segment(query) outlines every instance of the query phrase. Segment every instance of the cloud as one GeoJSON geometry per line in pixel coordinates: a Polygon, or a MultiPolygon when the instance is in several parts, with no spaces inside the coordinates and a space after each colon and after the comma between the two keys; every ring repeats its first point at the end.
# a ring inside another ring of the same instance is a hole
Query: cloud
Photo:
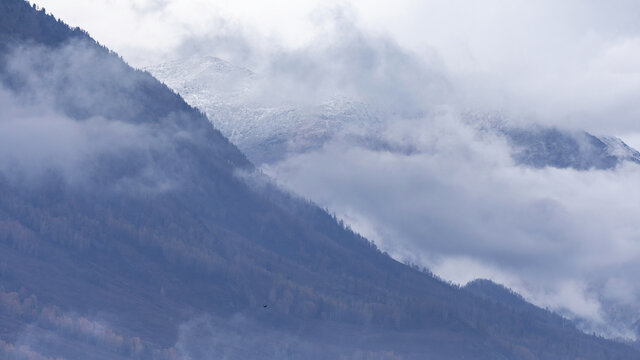
{"type": "Polygon", "coordinates": [[[124,123],[112,122],[97,118],[81,122],[69,118],[54,111],[23,106],[13,94],[5,89],[0,89],[0,146],[1,170],[6,174],[31,179],[41,176],[52,170],[59,170],[68,180],[72,181],[82,177],[86,159],[97,154],[118,150],[123,146],[134,147],[135,127],[124,123]]]}
{"type": "Polygon", "coordinates": [[[276,359],[289,358],[322,359],[332,358],[347,359],[372,359],[387,360],[399,359],[403,357],[385,349],[394,347],[387,344],[394,342],[383,335],[373,332],[368,335],[376,339],[376,346],[366,345],[367,336],[362,337],[362,329],[357,329],[319,322],[312,321],[296,330],[274,328],[273,324],[264,323],[243,314],[235,314],[227,318],[218,318],[207,315],[197,316],[180,325],[178,333],[178,340],[172,348],[165,350],[165,354],[175,354],[174,358],[180,359],[201,360],[214,358],[227,359],[276,359]]]}
{"type": "Polygon", "coordinates": [[[171,151],[172,131],[159,131],[148,124],[130,121],[139,111],[123,93],[134,90],[135,80],[124,71],[115,59],[81,42],[72,42],[55,50],[37,46],[18,47],[3,56],[6,68],[0,90],[0,174],[11,183],[34,185],[57,178],[70,185],[91,187],[100,184],[111,190],[157,192],[179,185],[178,176],[160,167],[154,157],[161,153],[168,157],[178,157],[171,151]],[[120,98],[112,96],[114,81],[120,86],[120,98]],[[117,167],[114,159],[125,159],[117,167]]]}
{"type": "Polygon", "coordinates": [[[317,104],[330,97],[340,96],[370,104],[394,113],[411,114],[426,108],[426,103],[443,102],[447,94],[447,80],[443,69],[437,58],[429,59],[422,58],[398,46],[394,40],[387,37],[370,35],[355,26],[349,11],[343,8],[336,8],[318,15],[316,21],[322,30],[310,45],[293,50],[282,49],[265,55],[269,62],[257,71],[265,76],[261,88],[278,90],[281,101],[311,103],[317,104]]]}
{"type": "Polygon", "coordinates": [[[476,2],[432,0],[428,1],[400,0],[391,5],[380,1],[351,0],[347,2],[291,1],[281,0],[269,3],[253,0],[213,3],[201,0],[181,1],[173,0],[99,1],[83,4],[67,0],[37,0],[36,2],[74,25],[79,25],[136,65],[147,65],[206,46],[227,60],[246,59],[253,48],[270,49],[281,47],[287,50],[308,48],[331,27],[316,19],[330,15],[336,4],[351,9],[347,22],[362,29],[365,34],[384,35],[424,58],[437,54],[456,88],[455,98],[466,106],[488,110],[502,109],[517,118],[532,118],[543,123],[621,135],[638,132],[636,122],[639,111],[636,99],[640,82],[633,59],[638,57],[640,28],[634,14],[639,11],[636,1],[618,0],[606,4],[596,1],[512,1],[507,4],[500,0],[485,0],[476,2]]]}
{"type": "Polygon", "coordinates": [[[470,3],[463,1],[419,1],[407,0],[390,7],[368,7],[360,1],[353,2],[371,28],[376,26],[385,28],[404,44],[412,48],[429,47],[439,54],[461,93],[462,100],[473,107],[494,110],[498,107],[519,117],[535,117],[547,124],[561,125],[601,132],[622,133],[634,129],[637,110],[634,100],[638,85],[638,76],[622,75],[619,70],[624,58],[631,62],[637,52],[632,45],[639,35],[640,29],[632,14],[637,10],[638,4],[630,1],[616,1],[606,6],[596,1],[536,2],[487,0],[470,3]]]}
{"type": "Polygon", "coordinates": [[[488,277],[512,287],[537,304],[559,310],[565,309],[582,318],[603,322],[603,314],[598,301],[608,291],[597,286],[617,278],[632,286],[624,294],[626,302],[631,295],[637,303],[639,289],[632,284],[640,258],[640,232],[635,225],[635,217],[640,211],[640,193],[635,185],[640,179],[640,167],[629,163],[614,171],[577,171],[569,169],[533,169],[514,165],[509,155],[510,150],[503,140],[477,132],[451,116],[406,123],[394,122],[384,134],[404,135],[388,141],[413,141],[414,153],[380,151],[339,141],[330,142],[318,151],[292,156],[279,163],[263,167],[266,173],[290,188],[329,208],[392,255],[429,265],[437,275],[463,283],[475,277],[488,277]]]}

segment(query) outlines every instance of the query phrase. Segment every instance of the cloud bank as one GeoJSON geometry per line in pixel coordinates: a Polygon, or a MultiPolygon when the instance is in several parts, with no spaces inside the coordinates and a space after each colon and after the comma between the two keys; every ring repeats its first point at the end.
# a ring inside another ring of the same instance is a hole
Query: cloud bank
{"type": "Polygon", "coordinates": [[[322,20],[338,6],[348,9],[350,23],[370,34],[387,36],[423,58],[437,57],[441,59],[451,80],[456,84],[459,99],[471,107],[493,111],[497,109],[513,113],[515,117],[535,117],[538,122],[630,137],[639,132],[635,120],[639,113],[636,97],[640,87],[637,60],[640,56],[640,25],[635,16],[640,5],[630,0],[616,0],[606,4],[596,1],[516,1],[486,0],[470,3],[459,0],[399,0],[391,6],[387,2],[358,0],[345,2],[295,1],[280,0],[267,4],[257,0],[226,2],[155,0],[105,0],[82,4],[67,0],[36,0],[36,4],[43,6],[72,24],[82,26],[96,38],[118,52],[135,65],[147,65],[205,48],[227,60],[252,62],[255,50],[302,49],[317,41],[331,25],[322,20]]]}
{"type": "Polygon", "coordinates": [[[461,284],[478,277],[490,278],[514,288],[538,305],[564,310],[602,325],[606,322],[600,300],[604,297],[620,303],[638,302],[638,287],[633,285],[640,258],[640,231],[635,225],[640,195],[636,185],[640,178],[640,167],[628,163],[614,171],[579,171],[568,169],[534,169],[513,165],[507,145],[500,139],[482,138],[451,118],[437,120],[427,128],[407,127],[402,142],[415,141],[413,153],[378,151],[338,141],[327,144],[319,151],[293,156],[278,164],[266,166],[265,171],[283,184],[329,208],[359,231],[396,257],[427,265],[438,275],[461,284]],[[606,288],[609,283],[617,289],[606,288]]]}

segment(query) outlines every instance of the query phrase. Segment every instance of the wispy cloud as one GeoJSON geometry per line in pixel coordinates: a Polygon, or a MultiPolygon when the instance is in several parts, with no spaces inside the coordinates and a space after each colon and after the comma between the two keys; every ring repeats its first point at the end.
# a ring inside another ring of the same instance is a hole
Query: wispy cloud
{"type": "Polygon", "coordinates": [[[139,112],[138,105],[132,106],[124,95],[120,103],[109,93],[114,90],[106,84],[115,80],[124,92],[133,89],[136,81],[126,74],[113,58],[105,57],[81,42],[72,42],[58,49],[49,49],[37,46],[18,47],[3,56],[7,67],[5,82],[0,87],[0,173],[11,182],[35,185],[46,179],[55,178],[76,186],[91,186],[99,184],[113,189],[143,191],[161,191],[178,184],[178,177],[161,168],[154,158],[159,153],[177,157],[172,150],[172,136],[180,136],[179,132],[172,133],[171,129],[160,130],[147,123],[130,121],[139,112]],[[125,159],[124,166],[112,167],[114,159],[125,159]],[[84,76],[92,69],[98,69],[93,77],[84,76]],[[104,98],[110,98],[110,104],[106,104],[104,98]]]}

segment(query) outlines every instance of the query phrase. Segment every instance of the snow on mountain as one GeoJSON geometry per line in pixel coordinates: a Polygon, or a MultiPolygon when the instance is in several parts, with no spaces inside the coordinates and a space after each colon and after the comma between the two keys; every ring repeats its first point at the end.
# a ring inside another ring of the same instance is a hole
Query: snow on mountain
{"type": "MultiPolygon", "coordinates": [[[[249,70],[212,56],[201,56],[154,65],[145,69],[151,73],[185,98],[188,103],[204,111],[216,127],[245,153],[256,165],[279,162],[291,154],[298,154],[318,149],[331,139],[338,137],[346,138],[353,144],[390,151],[413,151],[410,144],[390,144],[384,140],[385,121],[394,115],[383,112],[374,105],[336,95],[313,103],[305,103],[264,101],[264,82],[269,80],[249,70]]],[[[465,113],[462,118],[473,127],[485,131],[490,131],[505,138],[512,149],[512,157],[516,163],[537,168],[547,167],[572,168],[579,170],[600,169],[612,169],[624,161],[640,163],[640,153],[615,137],[593,135],[583,131],[572,131],[539,126],[513,126],[500,116],[481,114],[465,113]]]]}
{"type": "Polygon", "coordinates": [[[619,138],[608,136],[597,136],[584,131],[566,130],[553,127],[545,127],[537,125],[519,126],[514,126],[508,123],[502,115],[468,113],[464,115],[466,122],[478,129],[495,133],[505,138],[512,149],[512,157],[516,163],[536,168],[550,167],[561,168],[572,168],[578,170],[597,169],[601,170],[612,169],[623,162],[628,161],[640,164],[640,152],[630,147],[619,138]]]}
{"type": "Polygon", "coordinates": [[[367,104],[340,97],[327,98],[317,104],[275,103],[261,100],[262,95],[260,85],[262,78],[249,70],[211,56],[205,56],[151,66],[145,69],[183,96],[187,102],[205,112],[216,127],[243,151],[256,164],[276,162],[285,158],[287,154],[304,152],[318,148],[339,133],[353,133],[370,132],[381,125],[380,115],[367,104]]]}

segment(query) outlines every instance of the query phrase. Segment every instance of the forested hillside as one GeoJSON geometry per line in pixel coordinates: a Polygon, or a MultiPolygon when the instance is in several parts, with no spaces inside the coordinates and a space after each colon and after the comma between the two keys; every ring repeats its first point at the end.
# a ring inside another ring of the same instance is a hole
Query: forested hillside
{"type": "Polygon", "coordinates": [[[398,263],[318,207],[282,192],[257,173],[239,150],[211,126],[207,118],[150,75],[134,69],[79,30],[74,30],[21,0],[1,0],[0,9],[0,358],[118,359],[123,358],[160,359],[314,359],[640,359],[640,354],[630,347],[583,334],[558,316],[534,307],[511,306],[447,284],[428,273],[398,263]]]}

